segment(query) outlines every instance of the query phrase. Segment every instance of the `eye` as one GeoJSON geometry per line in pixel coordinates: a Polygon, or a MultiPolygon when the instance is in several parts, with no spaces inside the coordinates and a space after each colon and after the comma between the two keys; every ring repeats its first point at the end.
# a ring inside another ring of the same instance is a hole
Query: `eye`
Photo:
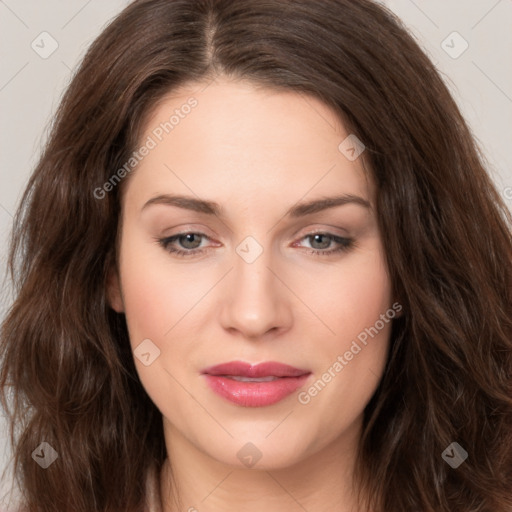
{"type": "MultiPolygon", "coordinates": [[[[208,236],[203,233],[197,232],[182,232],[166,238],[156,238],[156,241],[167,251],[179,257],[188,257],[200,255],[207,251],[207,247],[201,247],[201,243],[202,239],[212,240],[208,236]],[[181,248],[175,247],[176,242],[181,248]]],[[[306,235],[301,240],[307,239],[312,246],[308,253],[317,256],[326,256],[336,253],[345,252],[355,247],[355,243],[354,239],[337,236],[331,233],[321,232],[317,232],[306,235]],[[331,246],[334,242],[334,247],[331,246]]]]}
{"type": "Polygon", "coordinates": [[[158,239],[157,240],[161,246],[169,252],[184,257],[185,257],[205,252],[203,248],[199,249],[201,238],[205,238],[210,239],[205,234],[197,232],[183,232],[169,237],[158,239]],[[183,250],[172,246],[175,242],[179,242],[187,250],[183,250]]]}
{"type": "Polygon", "coordinates": [[[355,242],[353,238],[340,237],[331,233],[321,232],[308,234],[300,240],[307,239],[312,247],[308,252],[313,255],[324,256],[329,255],[334,253],[345,252],[355,247],[355,242]],[[330,245],[334,242],[335,246],[330,245]]]}

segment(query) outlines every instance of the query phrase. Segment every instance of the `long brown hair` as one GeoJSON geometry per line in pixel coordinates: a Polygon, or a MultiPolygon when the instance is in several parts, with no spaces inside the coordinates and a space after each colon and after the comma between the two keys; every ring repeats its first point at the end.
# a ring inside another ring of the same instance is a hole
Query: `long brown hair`
{"type": "Polygon", "coordinates": [[[336,111],[347,129],[365,143],[364,161],[376,182],[378,219],[394,291],[404,309],[403,317],[393,320],[388,364],[377,391],[366,408],[356,479],[369,507],[376,511],[503,512],[512,508],[512,217],[485,170],[484,160],[460,112],[432,63],[394,15],[370,0],[138,0],[129,5],[92,44],[61,101],[46,147],[25,191],[15,218],[9,264],[16,297],[1,328],[1,384],[3,405],[9,415],[15,470],[28,512],[71,511],[75,512],[142,511],[145,477],[151,465],[160,468],[166,456],[161,414],[145,393],[135,370],[124,316],[111,310],[105,296],[108,271],[115,264],[121,183],[100,198],[95,193],[128,161],[138,142],[145,116],[166,93],[186,83],[202,83],[223,75],[263,86],[314,95],[336,111]],[[45,440],[60,456],[46,471],[33,462],[31,454],[45,440]],[[455,470],[444,461],[441,453],[455,441],[468,452],[468,458],[455,470]]]}

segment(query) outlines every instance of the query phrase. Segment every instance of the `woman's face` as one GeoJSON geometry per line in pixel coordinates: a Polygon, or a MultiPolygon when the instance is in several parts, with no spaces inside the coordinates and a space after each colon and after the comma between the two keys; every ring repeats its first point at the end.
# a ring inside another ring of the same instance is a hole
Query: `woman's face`
{"type": "Polygon", "coordinates": [[[270,468],[287,467],[340,443],[356,444],[364,409],[375,390],[384,368],[393,315],[391,288],[374,209],[375,190],[364,174],[358,147],[326,104],[298,93],[258,89],[248,83],[220,80],[207,86],[183,88],[162,100],[146,124],[139,146],[140,163],[130,176],[123,194],[119,271],[120,280],[113,276],[109,290],[110,303],[118,311],[124,311],[138,374],[147,393],[163,415],[167,442],[175,449],[196,450],[222,463],[270,468]],[[263,366],[255,374],[249,366],[271,361],[297,369],[293,374],[276,365],[263,366]],[[215,370],[211,367],[230,362],[248,363],[215,370]],[[348,200],[329,203],[315,202],[340,197],[348,200]]]}

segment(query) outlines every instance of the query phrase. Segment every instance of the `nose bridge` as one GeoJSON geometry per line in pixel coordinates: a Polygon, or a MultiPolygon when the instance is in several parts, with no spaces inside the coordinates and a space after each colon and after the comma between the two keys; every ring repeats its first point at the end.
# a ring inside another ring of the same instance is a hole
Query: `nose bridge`
{"type": "Polygon", "coordinates": [[[235,287],[238,287],[242,294],[247,294],[269,293],[272,286],[273,276],[268,267],[272,268],[272,255],[269,247],[264,247],[252,237],[248,237],[236,247],[237,258],[234,263],[234,276],[236,280],[235,287]]]}
{"type": "Polygon", "coordinates": [[[270,247],[266,247],[254,237],[250,236],[241,241],[235,250],[233,267],[228,285],[227,298],[224,302],[222,315],[222,320],[225,328],[238,330],[251,337],[257,337],[274,328],[282,327],[290,320],[289,309],[287,305],[287,298],[282,285],[274,274],[274,259],[270,247]]]}

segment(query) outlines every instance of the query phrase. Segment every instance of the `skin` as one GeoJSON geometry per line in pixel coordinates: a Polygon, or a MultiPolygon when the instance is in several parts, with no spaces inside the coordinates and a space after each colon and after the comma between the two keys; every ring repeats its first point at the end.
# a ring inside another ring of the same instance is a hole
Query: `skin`
{"type": "Polygon", "coordinates": [[[391,321],[307,404],[300,404],[296,392],[276,404],[264,407],[244,407],[230,402],[211,391],[200,374],[204,367],[234,360],[250,362],[277,361],[313,372],[300,391],[307,390],[351,345],[359,333],[376,322],[394,303],[375,211],[351,202],[299,218],[286,218],[285,211],[298,202],[346,193],[362,197],[374,205],[375,188],[363,171],[362,158],[351,161],[337,148],[348,134],[334,112],[317,99],[297,93],[258,88],[248,82],[220,78],[210,85],[189,84],[163,98],[146,121],[141,143],[192,96],[199,102],[145,157],[123,185],[122,220],[118,267],[111,275],[109,302],[116,311],[125,312],[132,348],[149,338],[161,354],[147,367],[135,356],[136,369],[150,398],[162,412],[168,458],[160,477],[165,511],[300,511],[355,510],[352,475],[364,408],[375,391],[384,369],[391,327],[391,321]],[[173,193],[216,201],[224,210],[224,216],[209,215],[166,204],[143,205],[152,197],[173,193]],[[167,251],[156,239],[183,232],[201,232],[207,236],[175,241],[171,246],[182,250],[205,249],[199,256],[180,257],[167,251]],[[322,255],[310,254],[311,248],[325,252],[340,245],[328,238],[318,241],[308,235],[316,231],[354,239],[356,245],[345,252],[322,255]],[[253,263],[247,263],[235,250],[248,235],[256,239],[264,251],[253,263]],[[250,441],[263,455],[251,469],[239,460],[236,453],[250,441]],[[171,497],[170,464],[181,502],[179,507],[171,497]]]}

